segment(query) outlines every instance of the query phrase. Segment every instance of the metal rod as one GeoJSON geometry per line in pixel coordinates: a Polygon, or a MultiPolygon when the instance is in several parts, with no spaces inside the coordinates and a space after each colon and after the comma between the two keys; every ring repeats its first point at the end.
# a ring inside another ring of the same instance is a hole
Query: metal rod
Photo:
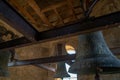
{"type": "Polygon", "coordinates": [[[100,76],[97,71],[95,75],[95,80],[100,80],[100,76]]]}
{"type": "Polygon", "coordinates": [[[96,4],[99,0],[94,0],[93,2],[86,12],[86,17],[90,17],[89,16],[93,9],[96,4]]]}

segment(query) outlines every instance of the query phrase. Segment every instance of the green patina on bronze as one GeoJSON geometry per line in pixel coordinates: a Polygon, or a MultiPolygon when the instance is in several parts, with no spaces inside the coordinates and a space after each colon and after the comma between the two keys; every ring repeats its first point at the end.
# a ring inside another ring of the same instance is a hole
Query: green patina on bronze
{"type": "Polygon", "coordinates": [[[98,31],[99,32],[94,32],[82,35],[79,36],[79,43],[78,50],[75,63],[70,67],[69,72],[74,73],[87,75],[88,74],[95,74],[96,72],[96,71],[100,73],[106,74],[119,73],[120,71],[120,60],[115,57],[112,53],[107,46],[107,45],[103,37],[102,32],[98,31]]]}
{"type": "Polygon", "coordinates": [[[65,65],[65,62],[61,62],[57,63],[56,75],[55,73],[54,78],[62,78],[69,77],[71,76],[67,73],[65,65]]]}

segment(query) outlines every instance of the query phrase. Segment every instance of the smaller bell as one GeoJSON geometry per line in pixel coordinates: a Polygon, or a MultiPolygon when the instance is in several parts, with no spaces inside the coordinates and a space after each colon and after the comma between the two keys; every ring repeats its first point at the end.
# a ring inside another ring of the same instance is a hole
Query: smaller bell
{"type": "MultiPolygon", "coordinates": [[[[70,77],[70,76],[67,72],[65,65],[65,61],[61,61],[63,62],[58,62],[57,64],[56,75],[55,73],[54,78],[61,78],[61,79],[65,77],[70,77]]],[[[65,48],[64,44],[60,43],[62,44],[57,44],[55,47],[55,53],[58,55],[66,54],[63,52],[65,52],[65,48]]]]}
{"type": "Polygon", "coordinates": [[[10,51],[0,51],[0,76],[4,77],[8,77],[9,75],[8,68],[8,64],[11,52],[10,54],[10,51]]]}
{"type": "Polygon", "coordinates": [[[57,63],[56,75],[55,73],[54,78],[60,78],[69,77],[71,76],[67,73],[65,65],[65,62],[61,62],[57,63]]]}

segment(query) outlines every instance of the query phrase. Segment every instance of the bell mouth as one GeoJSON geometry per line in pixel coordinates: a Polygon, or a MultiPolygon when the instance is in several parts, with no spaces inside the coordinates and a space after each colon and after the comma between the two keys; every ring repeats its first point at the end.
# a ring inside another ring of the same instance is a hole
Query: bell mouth
{"type": "Polygon", "coordinates": [[[120,73],[120,67],[101,67],[99,71],[99,73],[104,74],[115,74],[120,73]]]}
{"type": "Polygon", "coordinates": [[[70,77],[70,75],[66,73],[67,74],[58,74],[54,75],[54,78],[63,78],[70,77]]]}
{"type": "Polygon", "coordinates": [[[87,67],[81,68],[75,67],[74,69],[74,67],[69,69],[70,74],[71,73],[75,73],[83,75],[85,74],[86,75],[91,74],[95,74],[96,72],[96,71],[101,74],[115,74],[120,73],[120,67],[119,66],[117,67],[118,66],[114,67],[101,67],[93,66],[89,68],[87,67]]]}

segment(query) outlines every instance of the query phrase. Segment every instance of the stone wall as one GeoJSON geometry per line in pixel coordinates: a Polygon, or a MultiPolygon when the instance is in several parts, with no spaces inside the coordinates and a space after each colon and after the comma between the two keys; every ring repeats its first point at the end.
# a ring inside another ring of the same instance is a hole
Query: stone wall
{"type": "MultiPolygon", "coordinates": [[[[53,77],[52,77],[54,73],[46,70],[39,67],[33,66],[34,65],[29,65],[29,66],[9,67],[10,75],[9,77],[5,78],[1,77],[0,80],[53,80],[53,77]]],[[[52,53],[51,45],[49,43],[45,43],[43,44],[38,44],[34,45],[21,48],[18,48],[14,51],[16,51],[15,59],[16,58],[20,60],[31,59],[37,58],[48,57],[52,55],[51,51],[52,53]],[[51,50],[50,50],[48,49],[50,48],[51,50]],[[47,45],[47,49],[46,47],[47,45]]]]}

